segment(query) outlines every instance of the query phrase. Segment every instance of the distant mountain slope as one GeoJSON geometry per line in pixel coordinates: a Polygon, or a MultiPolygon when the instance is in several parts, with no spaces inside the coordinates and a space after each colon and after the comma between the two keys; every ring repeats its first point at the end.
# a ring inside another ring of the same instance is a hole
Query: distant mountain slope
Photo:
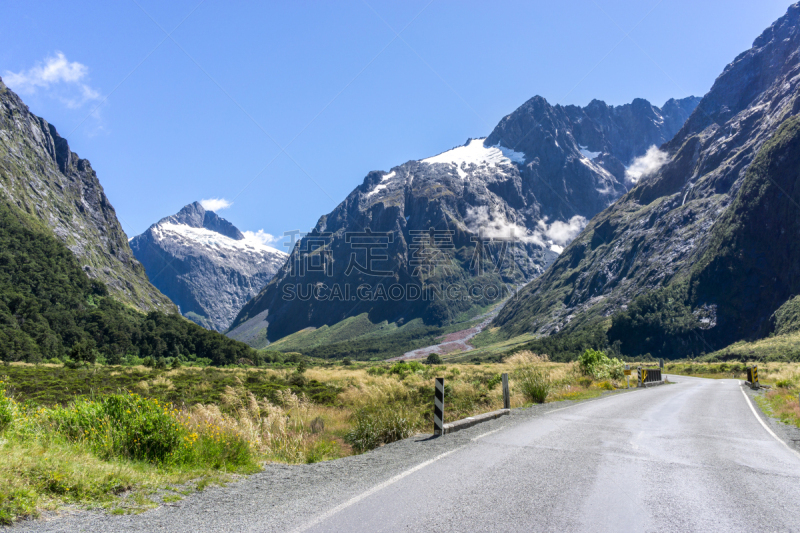
{"type": "Polygon", "coordinates": [[[738,339],[758,338],[772,329],[772,313],[800,289],[798,266],[800,262],[797,242],[800,199],[797,178],[797,115],[800,108],[800,6],[794,5],[726,68],[677,135],[664,146],[664,163],[609,209],[596,216],[544,275],[527,286],[514,301],[504,308],[494,323],[506,337],[529,332],[548,334],[560,331],[574,331],[601,322],[612,326],[608,340],[621,340],[626,354],[652,353],[675,357],[710,352],[738,339]]]}
{"type": "Polygon", "coordinates": [[[553,106],[536,96],[501,121],[487,139],[470,139],[465,144],[430,158],[405,163],[386,172],[374,171],[332,212],[321,218],[312,233],[298,243],[287,262],[270,283],[240,311],[228,335],[259,346],[308,327],[331,325],[366,312],[371,323],[385,321],[401,324],[421,317],[426,324],[443,325],[507,295],[507,285],[519,285],[540,275],[591,218],[626,192],[626,167],[655,143],[671,138],[697,103],[695,98],[669,102],[663,111],[641,99],[627,106],[615,107],[596,101],[585,108],[553,106]],[[383,258],[366,270],[367,247],[380,244],[375,253],[383,258]],[[368,293],[356,294],[359,286],[368,286],[368,293]],[[441,259],[436,265],[424,262],[433,258],[441,259]],[[431,297],[413,298],[414,291],[431,297]],[[367,230],[384,237],[364,236],[367,230]]]}
{"type": "Polygon", "coordinates": [[[177,214],[164,218],[130,241],[130,246],[137,259],[143,264],[153,284],[178,305],[185,316],[205,327],[219,331],[225,331],[244,304],[259,292],[286,261],[287,254],[264,244],[256,238],[246,236],[229,222],[210,211],[205,210],[198,201],[186,206],[177,214]]]}
{"type": "Polygon", "coordinates": [[[134,257],[114,210],[89,162],[70,151],[67,140],[59,136],[55,128],[43,119],[31,114],[19,97],[5,86],[0,79],[0,193],[6,201],[37,219],[52,231],[75,255],[88,276],[102,281],[113,296],[143,311],[158,309],[171,312],[175,310],[174,305],[149,283],[144,268],[134,257]]]}

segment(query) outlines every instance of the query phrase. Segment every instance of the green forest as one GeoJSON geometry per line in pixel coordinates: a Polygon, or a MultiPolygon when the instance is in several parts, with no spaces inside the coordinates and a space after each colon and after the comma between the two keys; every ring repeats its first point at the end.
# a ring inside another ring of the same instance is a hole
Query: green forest
{"type": "Polygon", "coordinates": [[[0,359],[5,362],[23,361],[33,363],[45,361],[103,362],[114,364],[141,362],[163,365],[184,361],[218,365],[260,362],[260,355],[247,345],[201,327],[179,316],[154,311],[145,315],[112,299],[104,284],[87,276],[70,250],[47,231],[6,203],[0,201],[0,359]]]}

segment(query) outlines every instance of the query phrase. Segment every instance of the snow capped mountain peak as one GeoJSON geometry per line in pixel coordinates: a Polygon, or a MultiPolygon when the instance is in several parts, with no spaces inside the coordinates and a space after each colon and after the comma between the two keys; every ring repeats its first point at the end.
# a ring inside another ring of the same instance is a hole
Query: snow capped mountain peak
{"type": "Polygon", "coordinates": [[[241,239],[234,239],[228,236],[206,228],[197,228],[184,224],[177,224],[170,222],[162,222],[153,227],[153,235],[160,240],[167,238],[177,239],[195,243],[199,245],[220,250],[228,250],[254,254],[275,254],[285,256],[289,255],[284,252],[267,245],[252,232],[246,232],[241,239]]]}
{"type": "Polygon", "coordinates": [[[131,240],[131,247],[135,255],[144,266],[152,283],[179,306],[183,314],[204,327],[224,331],[244,304],[268,282],[286,261],[288,254],[269,245],[270,236],[262,232],[242,232],[228,221],[203,208],[198,201],[186,206],[176,214],[162,219],[142,234],[131,240]]]}

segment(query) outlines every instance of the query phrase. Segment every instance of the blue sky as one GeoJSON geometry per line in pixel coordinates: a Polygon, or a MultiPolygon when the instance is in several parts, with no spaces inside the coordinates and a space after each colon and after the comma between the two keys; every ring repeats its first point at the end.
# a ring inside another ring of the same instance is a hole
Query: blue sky
{"type": "Polygon", "coordinates": [[[386,170],[405,161],[429,156],[489,133],[498,120],[537,93],[552,103],[585,105],[594,98],[618,105],[641,96],[660,106],[671,97],[705,94],[718,74],[791,4],[786,0],[584,0],[509,2],[427,0],[247,3],[204,0],[80,2],[5,0],[0,25],[0,74],[35,112],[55,125],[81,157],[89,159],[130,238],[193,200],[220,198],[232,205],[218,212],[244,230],[262,230],[275,236],[292,229],[308,229],[340,202],[372,170],[386,170]]]}

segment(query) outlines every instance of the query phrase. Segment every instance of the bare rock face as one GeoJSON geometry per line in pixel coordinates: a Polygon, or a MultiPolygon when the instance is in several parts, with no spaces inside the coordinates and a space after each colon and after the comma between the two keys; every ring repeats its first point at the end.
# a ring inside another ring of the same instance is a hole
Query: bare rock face
{"type": "Polygon", "coordinates": [[[143,311],[160,310],[174,313],[175,306],[148,281],[144,268],[134,257],[114,210],[89,162],[71,151],[67,141],[57,133],[55,127],[31,113],[18,96],[4,85],[0,79],[0,198],[23,211],[52,230],[78,258],[89,277],[101,280],[114,297],[143,311]]]}
{"type": "MultiPolygon", "coordinates": [[[[612,206],[596,216],[543,276],[532,282],[502,310],[493,324],[510,336],[526,332],[548,334],[601,322],[619,311],[625,311],[635,298],[684,282],[683,301],[697,319],[697,331],[705,330],[699,350],[710,351],[735,340],[764,334],[772,311],[800,289],[797,267],[796,245],[790,245],[783,234],[797,231],[798,203],[796,173],[787,167],[795,147],[793,123],[800,110],[800,5],[796,4],[754,41],[753,47],[729,64],[674,138],[664,145],[660,157],[653,157],[634,188],[612,206]],[[775,144],[759,155],[768,141],[775,144]],[[754,166],[758,154],[762,162],[754,166]]],[[[685,109],[681,102],[671,101],[663,109],[685,109]]],[[[664,123],[680,121],[664,118],[664,123]]]]}
{"type": "Polygon", "coordinates": [[[232,224],[211,211],[205,210],[199,202],[185,206],[178,214],[164,218],[130,241],[131,249],[144,266],[153,284],[177,304],[184,316],[209,329],[225,331],[244,304],[259,292],[275,274],[286,260],[287,254],[265,245],[256,238],[244,234],[232,224]]]}
{"type": "Polygon", "coordinates": [[[618,108],[596,101],[586,108],[553,106],[536,96],[501,121],[487,139],[470,139],[462,146],[420,161],[410,161],[388,171],[371,171],[360,186],[329,214],[321,217],[314,230],[298,242],[289,259],[269,284],[240,311],[227,335],[258,346],[305,328],[332,324],[366,312],[371,321],[407,322],[418,318],[429,324],[445,324],[477,308],[496,302],[511,290],[541,275],[592,217],[626,193],[625,168],[635,157],[644,155],[649,147],[672,137],[696,104],[693,99],[670,103],[667,113],[642,100],[618,108]],[[368,265],[367,249],[374,244],[373,254],[382,258],[368,265]],[[425,259],[438,258],[437,264],[423,264],[425,259]]]}

